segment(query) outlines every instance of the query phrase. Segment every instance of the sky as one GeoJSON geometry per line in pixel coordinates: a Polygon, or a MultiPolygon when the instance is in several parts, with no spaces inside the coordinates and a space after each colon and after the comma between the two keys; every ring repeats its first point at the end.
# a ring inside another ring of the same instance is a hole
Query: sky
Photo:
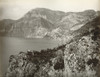
{"type": "Polygon", "coordinates": [[[5,19],[13,19],[15,20],[21,18],[25,14],[32,9],[37,8],[48,8],[52,10],[58,10],[68,12],[73,12],[71,11],[76,12],[82,11],[86,10],[91,9],[98,11],[96,10],[100,10],[99,6],[100,8],[100,0],[0,0],[0,20],[5,19]]]}

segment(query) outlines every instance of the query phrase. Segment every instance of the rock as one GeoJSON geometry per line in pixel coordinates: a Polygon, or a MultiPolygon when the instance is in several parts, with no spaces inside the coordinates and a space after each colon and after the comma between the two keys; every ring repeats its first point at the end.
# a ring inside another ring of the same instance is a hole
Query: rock
{"type": "Polygon", "coordinates": [[[9,62],[9,66],[6,74],[6,77],[60,77],[63,71],[64,67],[63,53],[65,46],[66,45],[61,45],[63,46],[60,46],[56,48],[52,49],[42,50],[39,52],[40,51],[35,51],[31,52],[33,51],[28,51],[27,53],[23,52],[21,52],[17,55],[14,55],[10,56],[9,62]]]}
{"type": "Polygon", "coordinates": [[[99,74],[100,64],[100,51],[99,47],[100,45],[99,41],[97,42],[93,41],[90,36],[85,36],[80,39],[81,40],[75,41],[73,42],[68,45],[66,45],[65,55],[64,59],[65,63],[65,66],[66,76],[71,77],[100,77],[100,75],[97,74],[99,74]],[[98,44],[99,42],[99,46],[98,44]]]}

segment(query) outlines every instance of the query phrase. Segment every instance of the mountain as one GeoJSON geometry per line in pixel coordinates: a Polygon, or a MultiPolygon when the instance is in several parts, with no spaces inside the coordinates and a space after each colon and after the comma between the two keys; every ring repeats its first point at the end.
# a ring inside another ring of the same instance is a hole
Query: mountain
{"type": "MultiPolygon", "coordinates": [[[[72,36],[69,41],[65,42],[66,43],[62,45],[54,48],[52,49],[46,49],[38,51],[32,50],[34,51],[20,52],[19,54],[15,55],[11,55],[9,61],[9,66],[6,73],[5,77],[100,77],[100,42],[100,16],[97,17],[91,20],[82,26],[77,28],[71,29],[71,31],[69,30],[71,32],[68,32],[70,37],[71,36],[72,36]]],[[[61,30],[57,29],[56,28],[55,33],[57,30],[57,32],[61,30]]]]}
{"type": "MultiPolygon", "coordinates": [[[[24,18],[19,20],[14,23],[13,28],[11,32],[12,36],[15,35],[16,36],[25,37],[32,36],[30,37],[35,37],[35,35],[37,36],[39,35],[37,34],[41,34],[39,33],[44,34],[47,32],[47,31],[51,31],[53,29],[54,25],[55,24],[53,24],[47,20],[43,18],[39,17],[31,17],[33,18],[24,19],[24,18]],[[20,35],[19,36],[19,34],[20,34],[20,35]],[[44,32],[45,32],[45,33],[44,33],[44,32]]],[[[40,36],[41,36],[42,35],[40,35],[40,36]]]]}
{"type": "Polygon", "coordinates": [[[36,16],[37,17],[41,17],[46,19],[53,23],[59,22],[60,20],[61,18],[62,20],[62,16],[63,18],[66,13],[61,11],[56,11],[44,8],[37,8],[35,9],[34,9],[28,12],[24,17],[25,19],[28,18],[36,16]]]}
{"type": "Polygon", "coordinates": [[[78,12],[74,13],[76,12],[68,13],[67,14],[67,15],[63,17],[59,25],[60,27],[63,27],[63,29],[68,29],[72,27],[76,24],[82,23],[80,24],[88,22],[92,19],[96,17],[96,12],[92,10],[87,10],[82,12],[78,12]],[[61,24],[62,25],[60,25],[60,24],[61,24]]]}
{"type": "Polygon", "coordinates": [[[23,17],[17,20],[9,20],[11,19],[0,21],[0,35],[7,36],[19,37],[30,38],[48,38],[46,37],[50,38],[57,39],[61,40],[63,38],[67,38],[68,32],[69,34],[70,29],[73,29],[74,31],[74,27],[77,28],[81,27],[90,21],[95,18],[99,15],[99,11],[97,12],[92,10],[88,10],[81,12],[67,12],[67,13],[60,11],[56,11],[44,8],[38,8],[34,9],[25,14],[23,17]]]}
{"type": "Polygon", "coordinates": [[[9,19],[3,19],[5,20],[1,20],[0,23],[0,35],[7,35],[11,29],[13,25],[12,24],[16,21],[9,19]]]}

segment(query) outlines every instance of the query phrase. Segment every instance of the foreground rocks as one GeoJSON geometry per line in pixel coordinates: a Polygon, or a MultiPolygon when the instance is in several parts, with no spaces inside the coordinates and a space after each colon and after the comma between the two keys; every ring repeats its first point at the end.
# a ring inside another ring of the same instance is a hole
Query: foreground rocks
{"type": "Polygon", "coordinates": [[[64,59],[65,68],[66,76],[64,77],[100,77],[100,73],[99,75],[100,69],[100,50],[99,46],[100,48],[100,43],[96,41],[93,41],[90,36],[85,36],[80,39],[81,40],[75,41],[66,46],[65,54],[64,59]]]}
{"type": "Polygon", "coordinates": [[[9,63],[9,67],[7,72],[6,77],[50,77],[48,76],[53,77],[62,77],[63,75],[64,67],[64,63],[63,54],[65,47],[65,45],[61,45],[63,46],[60,46],[51,50],[52,49],[42,50],[40,52],[36,51],[28,51],[27,53],[23,52],[19,53],[18,55],[10,56],[9,63]]]}

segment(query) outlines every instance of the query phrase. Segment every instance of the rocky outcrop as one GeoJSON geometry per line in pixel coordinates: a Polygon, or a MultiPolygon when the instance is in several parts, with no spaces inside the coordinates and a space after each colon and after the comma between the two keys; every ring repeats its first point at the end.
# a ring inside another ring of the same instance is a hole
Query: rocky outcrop
{"type": "Polygon", "coordinates": [[[6,74],[6,77],[61,77],[63,76],[64,66],[64,61],[63,56],[64,58],[63,54],[64,56],[65,45],[61,45],[63,46],[60,46],[56,48],[52,49],[42,50],[40,52],[38,51],[27,51],[27,53],[23,52],[21,52],[17,55],[14,55],[10,56],[9,62],[9,66],[6,74]]]}
{"type": "Polygon", "coordinates": [[[27,53],[23,52],[21,52],[17,55],[12,55],[9,60],[9,66],[6,75],[6,77],[100,77],[100,42],[100,17],[98,17],[94,19],[87,23],[83,26],[77,30],[75,30],[71,32],[69,32],[69,35],[73,35],[73,37],[71,37],[69,41],[67,41],[65,45],[62,45],[53,49],[49,49],[38,51],[28,51],[27,53]]]}
{"type": "Polygon", "coordinates": [[[71,42],[70,44],[66,45],[66,49],[64,53],[65,53],[64,59],[65,65],[65,67],[66,77],[100,77],[99,70],[100,72],[100,39],[95,41],[93,40],[92,39],[91,35],[86,36],[80,37],[82,38],[76,41],[71,42]]]}

